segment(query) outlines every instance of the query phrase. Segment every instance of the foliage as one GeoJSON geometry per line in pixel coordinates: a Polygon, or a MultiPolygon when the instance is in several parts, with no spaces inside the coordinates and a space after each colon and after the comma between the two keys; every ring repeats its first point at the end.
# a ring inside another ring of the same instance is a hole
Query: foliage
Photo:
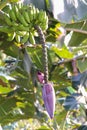
{"type": "MultiPolygon", "coordinates": [[[[45,1],[46,7],[46,11],[39,10],[40,8],[36,6],[36,7],[31,4],[29,5],[21,4],[20,2],[14,1],[1,1],[0,6],[0,66],[0,123],[4,130],[7,124],[17,122],[18,121],[20,127],[21,121],[27,119],[27,124],[31,124],[32,128],[32,121],[34,124],[37,119],[38,130],[43,129],[58,129],[63,130],[78,129],[78,130],[82,129],[86,129],[87,126],[85,125],[87,113],[86,112],[86,88],[81,88],[80,94],[72,87],[71,76],[69,73],[72,73],[72,69],[71,62],[73,58],[77,58],[77,66],[81,73],[82,72],[86,71],[87,67],[86,62],[87,41],[86,37],[87,33],[87,23],[86,18],[76,22],[76,20],[70,23],[64,23],[60,22],[53,17],[52,13],[49,8],[50,4],[48,0],[45,1]],[[56,95],[56,108],[54,120],[50,120],[48,115],[45,109],[42,98],[42,85],[38,82],[37,77],[37,72],[39,71],[44,72],[44,61],[42,47],[42,42],[40,38],[40,35],[37,30],[37,25],[41,28],[46,43],[48,58],[48,69],[49,75],[48,80],[53,82],[56,95]],[[67,37],[70,39],[68,43],[66,41],[67,37]],[[14,10],[15,14],[11,14],[14,10]],[[62,31],[61,28],[65,30],[65,32],[62,31]],[[28,12],[26,15],[26,11],[28,12]]],[[[83,75],[81,85],[82,85],[87,78],[83,75]]],[[[26,122],[25,124],[23,127],[26,127],[26,122]]],[[[54,7],[53,0],[52,2],[54,7]]]]}

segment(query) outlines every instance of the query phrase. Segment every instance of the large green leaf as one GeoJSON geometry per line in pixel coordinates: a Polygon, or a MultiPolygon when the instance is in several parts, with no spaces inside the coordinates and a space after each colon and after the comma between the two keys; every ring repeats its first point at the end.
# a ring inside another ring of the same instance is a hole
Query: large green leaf
{"type": "Polygon", "coordinates": [[[87,59],[83,60],[78,60],[77,65],[81,73],[87,70],[87,59]]]}
{"type": "MultiPolygon", "coordinates": [[[[6,125],[8,123],[20,120],[20,119],[24,119],[31,118],[34,116],[34,110],[35,112],[34,105],[35,98],[34,95],[34,87],[32,83],[32,81],[29,76],[27,72],[26,72],[23,67],[23,63],[21,60],[21,62],[17,64],[16,68],[12,72],[9,77],[13,77],[14,80],[15,78],[15,82],[12,82],[13,86],[17,85],[20,88],[16,91],[17,90],[13,88],[14,89],[9,88],[10,84],[8,77],[5,81],[5,78],[2,78],[3,83],[8,83],[7,87],[3,88],[3,84],[1,84],[2,86],[0,89],[1,89],[1,93],[4,94],[5,92],[5,95],[2,95],[1,99],[0,102],[1,100],[0,107],[0,122],[2,125],[6,125]],[[16,111],[18,112],[15,112],[16,111]]],[[[12,55],[12,52],[11,55],[13,56],[15,53],[12,55]]],[[[14,48],[13,49],[14,51],[14,48]]]]}
{"type": "Polygon", "coordinates": [[[73,58],[73,54],[72,53],[68,51],[69,50],[65,48],[61,48],[61,49],[54,46],[54,47],[51,48],[51,51],[52,49],[55,53],[56,54],[60,56],[62,58],[67,58],[68,59],[73,58]]]}
{"type": "Polygon", "coordinates": [[[87,38],[87,35],[86,34],[82,34],[77,32],[74,32],[70,40],[69,45],[70,46],[79,46],[82,42],[83,41],[87,38]]]}
{"type": "Polygon", "coordinates": [[[65,67],[64,69],[58,66],[56,66],[52,72],[50,74],[50,80],[54,83],[55,91],[57,91],[65,88],[71,86],[71,81],[67,79],[65,67]]]}
{"type": "Polygon", "coordinates": [[[81,22],[76,22],[67,24],[66,23],[65,28],[70,28],[75,29],[73,28],[78,29],[82,29],[80,28],[84,25],[84,21],[79,21],[81,22]]]}
{"type": "MultiPolygon", "coordinates": [[[[31,57],[33,62],[39,71],[40,69],[42,72],[44,67],[43,66],[44,61],[43,60],[43,54],[42,47],[40,46],[35,47],[37,48],[31,47],[33,48],[29,47],[31,48],[27,48],[28,52],[29,53],[31,57]]],[[[50,50],[48,50],[48,62],[49,70],[52,64],[52,60],[50,54],[50,50]]]]}
{"type": "Polygon", "coordinates": [[[79,45],[86,39],[87,35],[87,33],[86,35],[83,31],[87,31],[87,22],[85,21],[81,21],[83,22],[78,22],[70,24],[67,24],[65,28],[66,28],[66,30],[70,31],[68,30],[72,31],[76,31],[74,32],[73,33],[69,42],[69,46],[78,46],[79,45]],[[79,31],[80,29],[80,33],[79,31]],[[81,32],[82,31],[82,34],[81,32]]]}
{"type": "Polygon", "coordinates": [[[42,57],[42,48],[41,47],[38,47],[34,48],[28,48],[28,52],[31,56],[33,62],[39,70],[42,70],[43,69],[43,65],[41,64],[43,64],[42,57]]]}
{"type": "Polygon", "coordinates": [[[56,116],[56,121],[59,123],[63,121],[63,123],[65,119],[67,114],[67,111],[63,110],[56,116]]]}
{"type": "Polygon", "coordinates": [[[34,113],[34,102],[33,104],[34,100],[34,94],[33,96],[31,92],[31,95],[30,92],[27,92],[22,89],[22,90],[19,91],[16,95],[17,97],[2,98],[1,96],[2,101],[1,99],[0,102],[0,121],[1,125],[6,125],[8,123],[16,121],[21,119],[25,119],[33,117],[34,113]]]}

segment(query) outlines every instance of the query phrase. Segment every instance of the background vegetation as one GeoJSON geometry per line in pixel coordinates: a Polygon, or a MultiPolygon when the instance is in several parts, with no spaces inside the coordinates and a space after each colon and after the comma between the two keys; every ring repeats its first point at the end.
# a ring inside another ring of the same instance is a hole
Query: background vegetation
{"type": "MultiPolygon", "coordinates": [[[[46,0],[37,2],[38,0],[35,1],[31,0],[29,1],[25,0],[22,5],[21,2],[16,0],[2,0],[0,3],[0,123],[3,130],[16,130],[21,129],[32,130],[36,129],[40,130],[42,129],[51,130],[86,130],[87,128],[86,124],[87,116],[87,108],[86,101],[87,97],[86,90],[86,83],[84,88],[83,86],[86,76],[82,78],[80,88],[81,86],[80,92],[76,91],[72,86],[71,77],[72,69],[71,62],[73,58],[77,58],[77,66],[81,73],[87,70],[87,38],[86,40],[87,35],[87,14],[86,16],[87,8],[86,1],[81,1],[81,4],[78,0],[78,8],[76,7],[76,3],[72,3],[67,2],[67,6],[62,14],[61,12],[55,13],[59,10],[56,10],[56,5],[57,1],[46,0]],[[55,117],[51,121],[45,109],[42,98],[42,89],[40,84],[37,79],[37,74],[38,70],[44,72],[43,61],[44,63],[43,57],[42,44],[40,39],[40,35],[37,32],[35,25],[40,26],[45,37],[46,44],[48,57],[48,63],[49,81],[53,82],[56,95],[56,104],[55,117]],[[33,6],[29,7],[25,4],[32,4],[38,9],[33,12],[28,12],[33,6]],[[27,12],[31,18],[29,22],[26,18],[23,12],[27,12]],[[42,9],[44,10],[45,16],[37,16],[38,12],[43,12],[42,9]],[[69,14],[66,13],[66,9],[71,10],[72,7],[72,10],[69,14]],[[74,9],[78,13],[72,14],[74,9]],[[15,11],[15,16],[10,12],[15,11]],[[61,14],[64,17],[60,18],[61,14]],[[68,9],[67,7],[71,7],[68,9]]],[[[60,11],[62,9],[64,1],[62,0],[60,11]]]]}

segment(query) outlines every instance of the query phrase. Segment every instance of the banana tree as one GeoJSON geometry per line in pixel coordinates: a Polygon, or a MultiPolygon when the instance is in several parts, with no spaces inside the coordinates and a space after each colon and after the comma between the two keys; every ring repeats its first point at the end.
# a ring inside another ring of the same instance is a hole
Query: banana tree
{"type": "MultiPolygon", "coordinates": [[[[26,5],[26,1],[23,3],[9,3],[11,4],[4,3],[4,6],[1,5],[0,18],[0,45],[1,55],[0,66],[1,64],[0,71],[0,84],[1,88],[0,92],[1,94],[0,113],[1,117],[0,118],[0,122],[2,126],[7,124],[13,122],[23,119],[36,118],[42,122],[47,122],[44,120],[48,119],[49,121],[49,117],[44,106],[43,105],[44,103],[42,99],[42,83],[38,82],[37,75],[38,71],[43,72],[45,76],[46,83],[48,80],[53,82],[56,95],[57,104],[55,114],[54,112],[55,119],[52,120],[53,125],[47,124],[49,128],[53,128],[58,129],[58,125],[59,125],[61,121],[60,129],[65,129],[67,123],[64,122],[64,119],[69,116],[70,113],[73,118],[72,113],[74,108],[77,108],[78,104],[82,104],[82,102],[76,100],[79,98],[83,99],[83,95],[73,94],[76,91],[72,87],[70,79],[68,79],[67,75],[67,71],[72,72],[71,67],[71,60],[75,57],[78,61],[78,67],[81,72],[85,71],[87,67],[86,66],[86,33],[87,35],[86,28],[86,18],[80,21],[76,22],[72,19],[73,23],[68,23],[60,22],[56,19],[54,19],[55,15],[55,10],[51,11],[55,8],[55,2],[51,1],[50,2],[46,1],[41,5],[39,2],[40,6],[39,8],[35,1],[29,1],[30,5],[26,5]],[[70,40],[67,45],[65,39],[69,36],[70,40]],[[75,56],[81,51],[81,55],[77,57],[75,56]],[[74,104],[73,108],[70,103],[71,100],[74,104]],[[64,106],[60,105],[62,100],[64,106]],[[35,4],[34,7],[31,3],[35,4]],[[84,61],[81,59],[85,58],[84,61]],[[42,9],[47,11],[40,10],[42,9]],[[65,110],[69,110],[68,112],[65,110]],[[45,9],[44,7],[45,4],[45,9]]],[[[81,125],[73,123],[73,128],[78,127],[81,125]]],[[[44,126],[41,128],[45,128],[44,126]]],[[[85,103],[85,98],[84,101],[85,103]]],[[[75,109],[78,110],[80,109],[75,109]]]]}

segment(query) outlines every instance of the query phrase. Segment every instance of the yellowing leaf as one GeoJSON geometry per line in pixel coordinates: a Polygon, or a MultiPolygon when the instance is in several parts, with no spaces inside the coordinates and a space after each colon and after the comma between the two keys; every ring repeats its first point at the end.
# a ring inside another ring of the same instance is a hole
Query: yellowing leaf
{"type": "Polygon", "coordinates": [[[16,102],[16,105],[19,107],[25,108],[25,104],[21,102],[16,102]]]}
{"type": "Polygon", "coordinates": [[[62,59],[63,58],[69,59],[73,58],[73,54],[72,53],[67,50],[69,49],[61,48],[61,49],[53,46],[51,49],[51,50],[55,52],[55,54],[59,55],[62,59]]]}

